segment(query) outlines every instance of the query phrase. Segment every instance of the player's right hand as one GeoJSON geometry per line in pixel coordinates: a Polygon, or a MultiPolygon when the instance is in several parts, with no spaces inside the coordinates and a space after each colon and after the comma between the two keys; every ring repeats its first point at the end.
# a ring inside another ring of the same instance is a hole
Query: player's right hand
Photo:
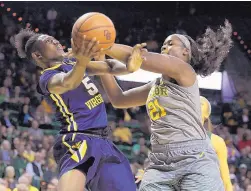
{"type": "Polygon", "coordinates": [[[85,41],[86,37],[86,36],[83,37],[82,46],[80,48],[76,47],[76,46],[73,41],[73,39],[71,39],[72,55],[74,57],[78,60],[84,60],[88,59],[90,60],[101,53],[99,52],[103,50],[98,48],[99,43],[100,42],[95,39],[97,38],[93,38],[91,41],[87,42],[85,41]]]}

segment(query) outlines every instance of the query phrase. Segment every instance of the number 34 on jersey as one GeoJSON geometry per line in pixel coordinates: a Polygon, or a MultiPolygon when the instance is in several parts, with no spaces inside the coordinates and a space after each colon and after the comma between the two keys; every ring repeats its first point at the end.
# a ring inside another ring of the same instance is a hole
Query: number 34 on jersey
{"type": "Polygon", "coordinates": [[[159,104],[158,99],[155,99],[153,100],[149,102],[148,102],[147,106],[149,113],[150,118],[154,121],[155,121],[167,115],[167,113],[163,107],[159,104]]]}

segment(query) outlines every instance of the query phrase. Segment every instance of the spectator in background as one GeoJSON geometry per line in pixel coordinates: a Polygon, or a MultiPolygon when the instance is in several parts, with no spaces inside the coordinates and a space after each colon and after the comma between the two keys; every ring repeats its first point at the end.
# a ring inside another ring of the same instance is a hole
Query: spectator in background
{"type": "Polygon", "coordinates": [[[47,20],[52,21],[56,19],[57,15],[57,11],[56,10],[52,8],[53,9],[48,10],[47,15],[47,20]]]}
{"type": "Polygon", "coordinates": [[[30,98],[28,97],[24,97],[24,105],[28,105],[29,107],[30,103],[30,98]]]}
{"type": "Polygon", "coordinates": [[[0,139],[1,143],[2,141],[7,139],[7,128],[5,126],[1,125],[1,121],[0,124],[0,139]]]}
{"type": "Polygon", "coordinates": [[[45,111],[43,106],[41,105],[39,105],[36,109],[35,115],[35,119],[40,123],[38,124],[51,124],[52,121],[50,117],[45,111]]]}
{"type": "Polygon", "coordinates": [[[6,97],[5,99],[6,95],[5,97],[5,92],[4,88],[1,87],[0,90],[0,104],[1,104],[5,101],[6,97]]]}
{"type": "Polygon", "coordinates": [[[41,161],[41,153],[37,152],[36,151],[35,158],[34,162],[32,162],[28,163],[26,167],[26,171],[29,175],[34,176],[40,177],[41,178],[43,177],[43,173],[41,161]]]}
{"type": "Polygon", "coordinates": [[[34,142],[33,138],[30,134],[28,137],[27,144],[30,144],[33,151],[36,151],[37,150],[37,146],[36,142],[34,142]]]}
{"type": "Polygon", "coordinates": [[[246,106],[246,102],[244,98],[244,92],[241,92],[237,94],[236,97],[236,103],[238,104],[239,108],[244,108],[246,106]]]}
{"type": "Polygon", "coordinates": [[[249,146],[246,147],[241,150],[241,156],[239,162],[240,164],[244,164],[247,165],[248,168],[251,168],[251,159],[250,152],[251,148],[250,150],[251,147],[249,146]]]}
{"type": "Polygon", "coordinates": [[[251,148],[251,144],[250,135],[247,133],[249,132],[245,132],[243,135],[242,141],[241,139],[238,143],[238,148],[240,151],[247,146],[250,146],[251,148]]]}
{"type": "Polygon", "coordinates": [[[29,179],[25,176],[21,176],[18,180],[18,183],[17,187],[12,191],[20,191],[18,189],[18,185],[23,184],[21,185],[25,185],[28,190],[29,191],[38,191],[38,189],[30,185],[30,183],[29,179]]]}
{"type": "Polygon", "coordinates": [[[24,130],[26,131],[22,131],[20,135],[19,134],[21,141],[21,143],[22,141],[25,146],[27,140],[28,140],[29,135],[28,131],[24,130]]]}
{"type": "Polygon", "coordinates": [[[11,150],[11,146],[9,141],[8,140],[4,140],[1,145],[0,156],[0,161],[1,161],[6,164],[9,165],[10,165],[13,154],[11,150]]]}
{"type": "Polygon", "coordinates": [[[49,161],[48,166],[43,175],[43,180],[48,183],[55,177],[57,177],[57,167],[56,163],[50,162],[49,161]]]}
{"type": "Polygon", "coordinates": [[[2,191],[12,191],[10,190],[12,189],[8,188],[8,184],[6,180],[0,178],[0,186],[3,186],[1,187],[0,188],[4,189],[2,188],[4,188],[6,189],[2,191]]]}
{"type": "MultiPolygon", "coordinates": [[[[26,173],[25,172],[22,176],[26,178],[27,180],[28,178],[28,185],[29,191],[32,190],[32,191],[36,191],[40,190],[38,189],[40,185],[36,186],[35,187],[36,183],[35,185],[36,180],[35,182],[36,178],[35,177],[30,175],[31,174],[26,173]],[[33,181],[34,179],[34,183],[33,185],[33,181]]],[[[38,183],[40,184],[40,178],[38,183]]]]}
{"type": "Polygon", "coordinates": [[[251,118],[250,113],[248,109],[249,108],[244,108],[242,112],[242,114],[240,120],[241,124],[245,124],[250,125],[251,121],[251,118]]]}
{"type": "Polygon", "coordinates": [[[29,191],[28,186],[24,184],[18,184],[16,190],[14,191],[29,191]]]}
{"type": "Polygon", "coordinates": [[[55,139],[53,135],[49,135],[48,137],[48,141],[51,148],[54,144],[55,140],[55,139]]]}
{"type": "Polygon", "coordinates": [[[232,163],[229,163],[229,169],[230,175],[235,175],[237,171],[236,170],[236,165],[232,163]]]}
{"type": "Polygon", "coordinates": [[[238,144],[243,138],[244,132],[245,130],[243,128],[239,127],[237,129],[237,134],[233,134],[232,137],[233,135],[233,141],[235,145],[239,145],[238,144]]]}
{"type": "Polygon", "coordinates": [[[0,92],[3,97],[3,98],[5,102],[9,102],[10,96],[10,89],[12,82],[11,78],[9,76],[7,79],[6,77],[3,83],[3,87],[0,88],[1,90],[0,92]]]}
{"type": "Polygon", "coordinates": [[[16,136],[13,140],[12,148],[13,152],[13,157],[16,157],[18,153],[17,150],[18,147],[20,143],[20,139],[17,137],[16,136]]]}
{"type": "Polygon", "coordinates": [[[14,189],[16,187],[16,183],[17,183],[15,179],[15,168],[14,170],[13,166],[7,166],[5,170],[5,173],[4,180],[7,181],[8,185],[7,187],[11,189],[14,189]]]}
{"type": "Polygon", "coordinates": [[[115,138],[117,140],[125,143],[132,144],[132,134],[129,128],[127,127],[119,126],[121,127],[117,127],[113,132],[113,135],[115,138]]]}
{"type": "Polygon", "coordinates": [[[226,143],[228,154],[228,163],[231,163],[238,164],[238,161],[241,155],[240,154],[240,153],[234,145],[232,139],[228,140],[230,141],[226,141],[226,143]]]}
{"type": "Polygon", "coordinates": [[[251,191],[251,185],[248,185],[246,189],[246,191],[251,191]]]}
{"type": "Polygon", "coordinates": [[[6,77],[12,78],[12,71],[9,69],[7,69],[6,72],[6,77]]]}
{"type": "Polygon", "coordinates": [[[10,101],[12,103],[18,104],[19,103],[23,103],[24,102],[24,98],[20,95],[21,89],[19,86],[16,86],[14,91],[14,95],[11,96],[10,101]]]}
{"type": "Polygon", "coordinates": [[[233,174],[230,175],[231,182],[233,186],[233,191],[242,191],[244,190],[240,188],[239,185],[238,181],[235,175],[233,174]]]}
{"type": "Polygon", "coordinates": [[[47,185],[47,191],[57,191],[57,187],[50,183],[47,185]]]}
{"type": "Polygon", "coordinates": [[[246,178],[247,172],[247,165],[245,164],[241,164],[239,167],[239,173],[237,174],[237,178],[241,188],[244,188],[244,182],[246,178]]]}
{"type": "Polygon", "coordinates": [[[26,158],[29,162],[33,162],[35,159],[35,153],[32,149],[32,146],[28,143],[27,145],[26,143],[26,148],[23,155],[25,159],[26,158]]]}
{"type": "Polygon", "coordinates": [[[57,178],[53,178],[50,183],[49,183],[47,187],[47,191],[57,191],[58,179],[57,178]]]}
{"type": "Polygon", "coordinates": [[[39,128],[39,123],[35,120],[32,121],[32,125],[31,127],[28,131],[29,135],[30,135],[32,136],[34,141],[41,142],[42,139],[44,134],[43,135],[43,131],[40,129],[39,128]]]}
{"type": "Polygon", "coordinates": [[[13,126],[14,122],[9,118],[9,111],[8,110],[4,110],[3,113],[3,117],[1,119],[1,124],[7,127],[7,128],[13,126]]]}
{"type": "Polygon", "coordinates": [[[16,179],[17,178],[18,178],[25,172],[26,164],[27,166],[27,161],[23,156],[23,154],[25,150],[24,144],[20,143],[18,147],[17,146],[17,151],[18,153],[16,157],[14,158],[12,163],[15,170],[16,179]]]}
{"type": "Polygon", "coordinates": [[[46,165],[45,164],[48,159],[47,156],[49,149],[48,150],[42,147],[39,153],[40,153],[40,162],[42,165],[46,165]]]}
{"type": "Polygon", "coordinates": [[[30,113],[29,112],[29,105],[23,105],[22,110],[19,114],[19,124],[23,126],[31,126],[31,123],[33,119],[30,113]]]}
{"type": "Polygon", "coordinates": [[[56,163],[54,159],[53,153],[53,149],[51,148],[48,153],[47,157],[48,161],[47,161],[49,165],[52,165],[56,163]]]}
{"type": "Polygon", "coordinates": [[[12,126],[8,128],[7,129],[7,140],[11,142],[13,139],[14,137],[15,139],[15,134],[13,133],[14,131],[14,127],[12,126]]]}
{"type": "Polygon", "coordinates": [[[243,185],[243,187],[246,191],[246,189],[251,182],[250,183],[250,179],[246,178],[245,179],[243,185]]]}
{"type": "Polygon", "coordinates": [[[0,191],[12,191],[10,189],[5,186],[1,184],[0,185],[0,191]]]}

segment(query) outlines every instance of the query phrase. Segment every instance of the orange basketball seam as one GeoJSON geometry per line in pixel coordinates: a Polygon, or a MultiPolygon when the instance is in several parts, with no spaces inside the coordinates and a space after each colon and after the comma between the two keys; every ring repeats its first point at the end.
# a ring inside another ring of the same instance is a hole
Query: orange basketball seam
{"type": "Polygon", "coordinates": [[[90,29],[82,31],[77,31],[80,33],[88,32],[89,31],[100,28],[106,27],[110,28],[108,27],[115,27],[110,25],[109,26],[105,25],[104,26],[100,26],[94,27],[90,29]]]}
{"type": "Polygon", "coordinates": [[[97,14],[94,14],[88,17],[84,20],[84,22],[83,21],[78,30],[79,33],[81,31],[79,31],[84,23],[89,19],[93,16],[97,15],[98,14],[100,13],[95,13],[97,14]]]}

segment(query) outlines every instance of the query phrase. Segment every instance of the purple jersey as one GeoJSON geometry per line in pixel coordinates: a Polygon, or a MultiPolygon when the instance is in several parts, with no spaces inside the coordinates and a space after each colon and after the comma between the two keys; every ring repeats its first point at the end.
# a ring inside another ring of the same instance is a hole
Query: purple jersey
{"type": "Polygon", "coordinates": [[[61,131],[66,132],[82,131],[87,129],[96,128],[103,128],[107,126],[107,116],[104,101],[96,86],[88,76],[84,76],[82,83],[75,89],[64,93],[60,95],[58,94],[51,94],[48,90],[47,85],[51,77],[57,74],[62,72],[66,73],[72,69],[73,65],[71,64],[64,63],[47,69],[43,71],[39,81],[38,88],[38,92],[42,94],[50,105],[56,108],[56,114],[57,120],[61,121],[62,127],[61,131]]]}

